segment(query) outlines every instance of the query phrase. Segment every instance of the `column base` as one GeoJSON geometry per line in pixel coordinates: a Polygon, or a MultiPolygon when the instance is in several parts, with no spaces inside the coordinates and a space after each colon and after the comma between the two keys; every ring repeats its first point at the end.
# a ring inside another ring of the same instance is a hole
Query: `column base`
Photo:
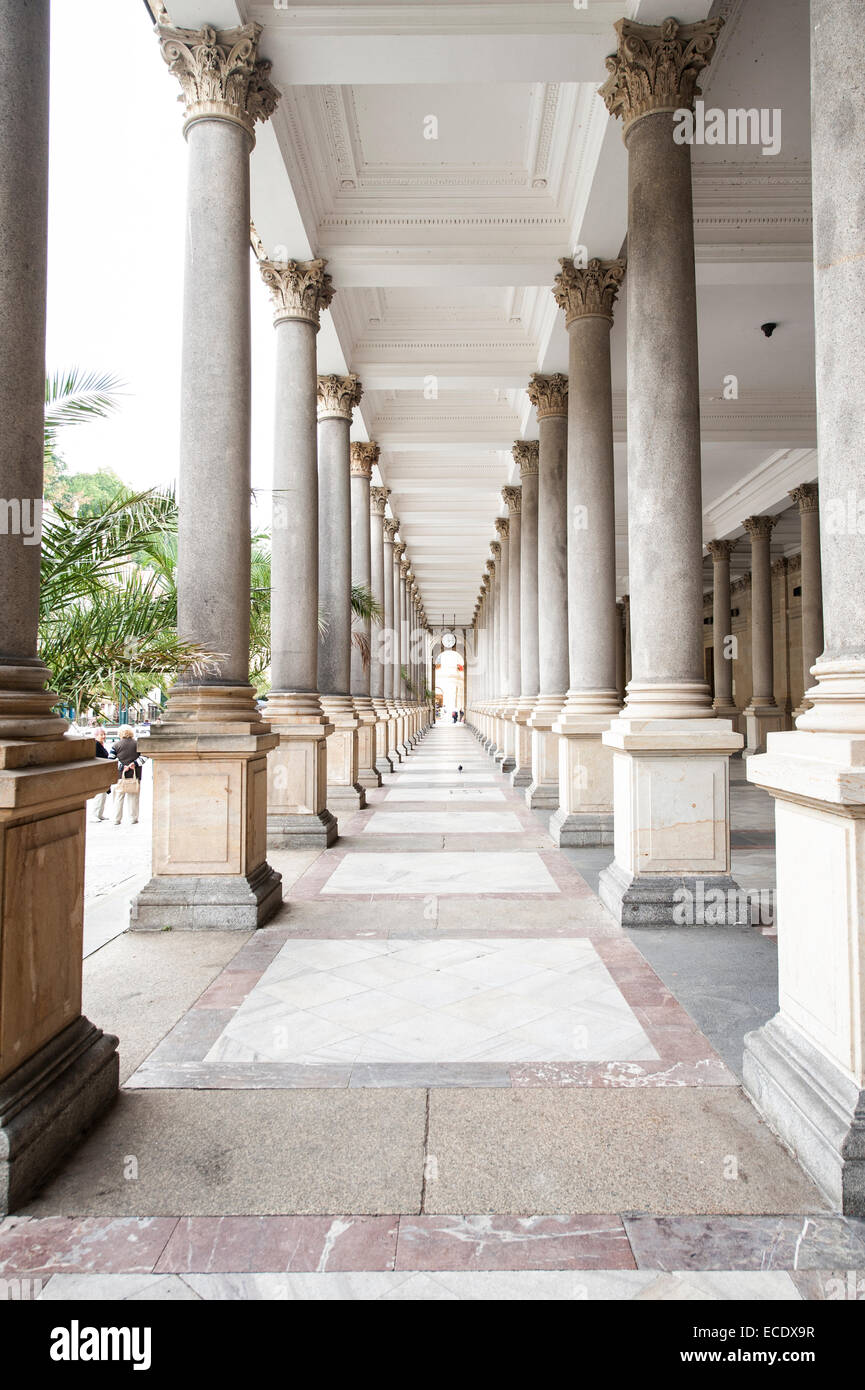
{"type": "Polygon", "coordinates": [[[0,1083],[0,1217],[16,1210],[36,1191],[48,1175],[117,1098],[119,1083],[118,1039],[95,1027],[86,1017],[81,1016],[53,1038],[0,1083]]]}
{"type": "Polygon", "coordinates": [[[318,813],[267,813],[267,847],[286,850],[314,848],[323,849],[330,847],[338,837],[338,822],[328,808],[318,813]]]}
{"type": "Polygon", "coordinates": [[[779,1013],[760,1029],[746,1035],[743,1063],[743,1085],[759,1112],[836,1209],[850,1216],[865,1217],[865,1093],[779,1013]]]}
{"type": "Polygon", "coordinates": [[[697,876],[689,875],[631,874],[614,861],[600,873],[598,893],[601,903],[621,927],[689,927],[712,926],[751,927],[750,904],[747,896],[729,873],[697,876]]]}
{"type": "Polygon", "coordinates": [[[775,706],[757,706],[749,705],[743,713],[746,733],[746,745],[742,756],[746,758],[765,751],[767,734],[782,731],[784,726],[784,712],[775,706]]]}
{"type": "Polygon", "coordinates": [[[388,755],[378,755],[376,762],[375,767],[380,776],[391,775],[394,770],[394,764],[388,755]]]}
{"type": "Polygon", "coordinates": [[[710,718],[629,719],[626,715],[612,721],[601,742],[613,752],[614,862],[601,874],[600,899],[619,923],[632,926],[741,925],[750,919],[747,899],[730,875],[729,820],[729,757],[743,742],[727,722],[710,718]]]}
{"type": "Polygon", "coordinates": [[[353,696],[354,711],[358,721],[357,737],[358,747],[357,758],[358,762],[357,785],[369,789],[381,787],[381,778],[375,766],[376,754],[376,730],[377,716],[371,698],[367,696],[353,696]]]}
{"type": "Polygon", "coordinates": [[[358,745],[359,723],[350,696],[321,695],[321,701],[323,712],[335,729],[327,741],[327,807],[333,811],[347,813],[366,807],[366,792],[359,780],[358,745]]]}
{"type": "Polygon", "coordinates": [[[611,846],[614,842],[614,818],[612,813],[578,813],[568,812],[561,806],[550,819],[549,832],[556,845],[562,848],[596,847],[611,846]]]}
{"type": "Polygon", "coordinates": [[[161,875],[153,877],[132,902],[129,929],[134,931],[185,930],[227,930],[250,931],[264,925],[282,906],[281,876],[266,862],[247,876],[233,875],[161,875]]]}
{"type": "Polygon", "coordinates": [[[540,695],[527,722],[531,732],[531,780],[525,792],[526,804],[532,809],[556,811],[559,806],[559,766],[558,735],[552,732],[565,702],[565,695],[540,695]]]}

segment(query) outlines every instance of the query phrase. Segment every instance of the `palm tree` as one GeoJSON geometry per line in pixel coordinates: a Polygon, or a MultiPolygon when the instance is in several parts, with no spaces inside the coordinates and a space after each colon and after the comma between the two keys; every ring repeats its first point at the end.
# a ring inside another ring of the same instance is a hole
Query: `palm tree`
{"type": "Polygon", "coordinates": [[[145,697],[153,687],[166,684],[181,668],[199,674],[214,669],[220,655],[178,637],[176,580],[176,503],[171,493],[152,490],[136,493],[122,488],[97,516],[77,516],[55,507],[43,518],[40,608],[39,651],[54,678],[52,682],[63,704],[82,709],[121,694],[131,704],[145,697]]]}

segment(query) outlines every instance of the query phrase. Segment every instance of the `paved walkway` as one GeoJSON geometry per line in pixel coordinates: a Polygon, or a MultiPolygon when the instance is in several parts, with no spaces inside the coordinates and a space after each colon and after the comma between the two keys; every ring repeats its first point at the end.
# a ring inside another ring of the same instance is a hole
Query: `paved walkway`
{"type": "MultiPolygon", "coordinates": [[[[838,1271],[865,1270],[865,1225],[835,1216],[746,1100],[737,1081],[743,1031],[773,1013],[774,942],[757,927],[624,933],[608,918],[593,892],[593,877],[610,852],[561,852],[465,727],[438,726],[345,824],[331,851],[273,854],[288,887],[287,904],[273,924],[249,937],[228,933],[127,934],[109,941],[86,962],[86,1010],[120,1035],[124,1087],[119,1104],[24,1213],[0,1225],[0,1274],[46,1280],[40,1296],[112,1298],[831,1298],[838,1271]],[[760,981],[737,1012],[742,971],[760,981]]],[[[761,888],[770,870],[765,805],[740,787],[739,870],[761,888]]]]}

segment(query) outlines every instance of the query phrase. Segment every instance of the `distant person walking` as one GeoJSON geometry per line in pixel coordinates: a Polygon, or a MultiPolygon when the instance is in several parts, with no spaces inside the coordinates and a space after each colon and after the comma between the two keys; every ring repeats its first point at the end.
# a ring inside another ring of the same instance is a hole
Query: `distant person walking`
{"type": "MultiPolygon", "coordinates": [[[[98,725],[93,731],[93,736],[95,740],[95,754],[97,758],[109,759],[111,755],[105,744],[106,735],[104,727],[98,725]]],[[[94,813],[92,818],[95,822],[109,819],[103,814],[107,795],[107,791],[99,792],[93,799],[94,803],[94,813]]]]}
{"type": "Polygon", "coordinates": [[[129,810],[129,817],[131,824],[137,824],[138,820],[143,758],[139,755],[134,730],[130,725],[122,725],[118,731],[119,737],[112,750],[112,754],[117,760],[119,765],[118,780],[114,788],[115,809],[114,824],[119,826],[123,816],[124,804],[128,802],[129,810]]]}
{"type": "Polygon", "coordinates": [[[454,710],[452,716],[452,721],[455,725],[458,721],[459,717],[458,711],[454,710]]]}

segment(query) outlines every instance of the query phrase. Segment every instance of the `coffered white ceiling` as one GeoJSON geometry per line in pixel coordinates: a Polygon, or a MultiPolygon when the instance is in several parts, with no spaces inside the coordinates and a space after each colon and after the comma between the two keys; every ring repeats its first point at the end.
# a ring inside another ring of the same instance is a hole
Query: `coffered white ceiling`
{"type": "MultiPolygon", "coordinates": [[[[699,300],[706,538],[735,533],[743,516],[787,505],[786,488],[816,476],[811,285],[807,0],[591,0],[583,10],[569,0],[454,0],[284,4],[266,0],[168,0],[172,21],[184,26],[262,23],[261,55],[273,60],[273,80],[283,95],[272,122],[260,129],[252,161],[253,217],[267,251],[274,257],[325,255],[338,292],[318,338],[320,371],[357,371],[365,388],[353,433],[381,444],[380,466],[430,621],[470,622],[504,484],[512,479],[511,446],[515,438],[536,437],[537,425],[523,387],[533,371],[567,370],[567,338],[549,289],[561,258],[583,243],[592,255],[617,256],[625,242],[627,167],[620,126],[609,119],[597,92],[622,14],[655,23],[671,10],[683,21],[721,12],[727,20],[704,93],[707,105],[781,108],[783,147],[774,158],[751,146],[694,149],[694,192],[699,300]],[[724,399],[724,377],[738,379],[738,399],[724,399]],[[766,320],[780,324],[770,340],[759,331],[766,320]]],[[[627,519],[625,427],[627,278],[613,331],[619,591],[627,590],[627,519]]]]}

